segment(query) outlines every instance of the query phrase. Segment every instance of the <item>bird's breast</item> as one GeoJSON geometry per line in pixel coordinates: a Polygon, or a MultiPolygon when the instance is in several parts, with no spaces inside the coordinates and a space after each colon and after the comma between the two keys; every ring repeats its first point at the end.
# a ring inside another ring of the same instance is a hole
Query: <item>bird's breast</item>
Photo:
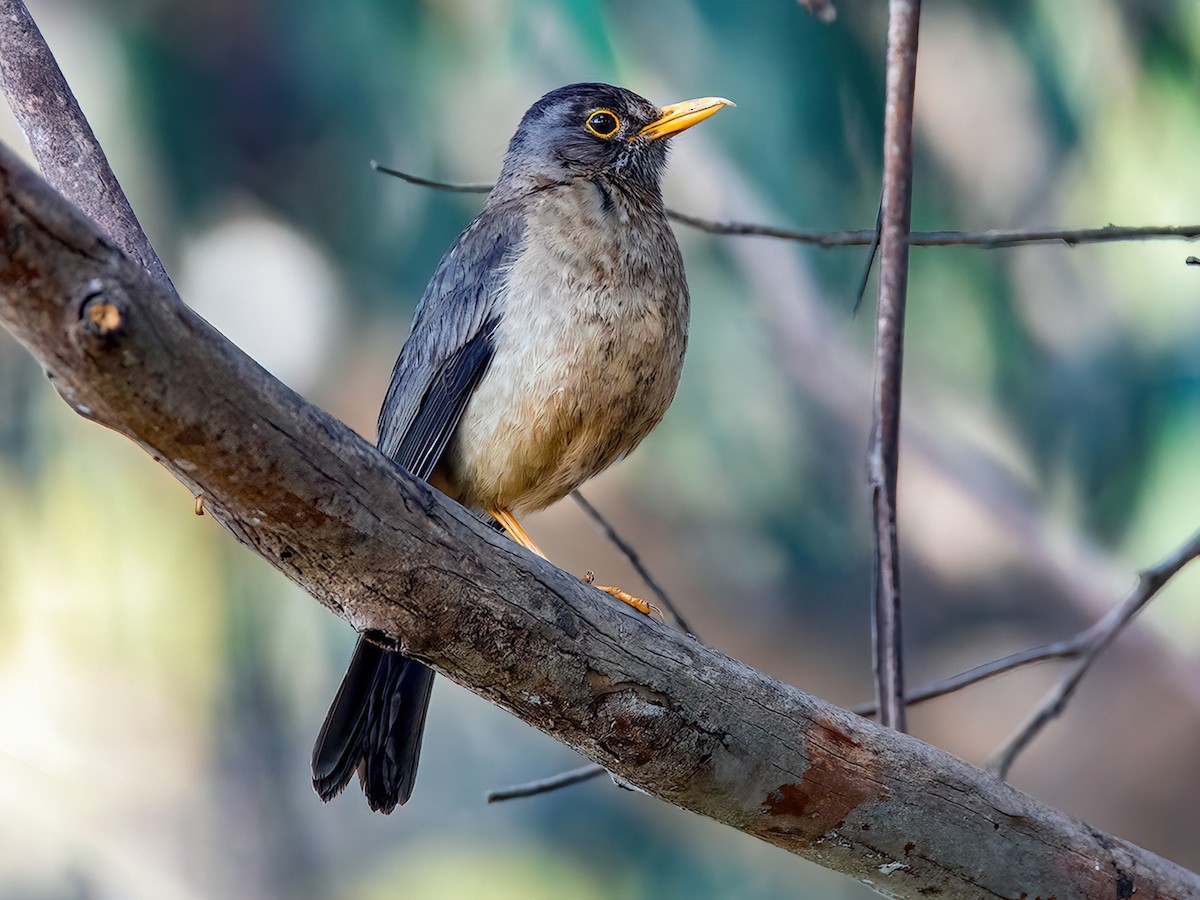
{"type": "Polygon", "coordinates": [[[522,251],[516,254],[503,291],[493,361],[468,404],[441,466],[441,474],[461,503],[479,508],[500,507],[525,511],[549,505],[633,449],[662,418],[676,391],[686,345],[688,294],[678,247],[659,203],[646,210],[631,207],[620,194],[605,196],[588,182],[543,198],[529,212],[522,251]]]}

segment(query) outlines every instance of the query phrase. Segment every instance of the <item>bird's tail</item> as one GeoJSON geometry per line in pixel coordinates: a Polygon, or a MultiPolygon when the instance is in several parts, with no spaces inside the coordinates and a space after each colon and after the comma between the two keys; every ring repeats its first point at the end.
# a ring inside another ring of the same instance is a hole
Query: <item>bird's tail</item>
{"type": "Polygon", "coordinates": [[[313,786],[322,800],[329,801],[343,790],[356,770],[364,794],[372,810],[388,813],[409,799],[416,776],[425,719],[434,675],[433,671],[395,651],[384,650],[360,637],[348,668],[315,743],[312,761],[313,786]]]}

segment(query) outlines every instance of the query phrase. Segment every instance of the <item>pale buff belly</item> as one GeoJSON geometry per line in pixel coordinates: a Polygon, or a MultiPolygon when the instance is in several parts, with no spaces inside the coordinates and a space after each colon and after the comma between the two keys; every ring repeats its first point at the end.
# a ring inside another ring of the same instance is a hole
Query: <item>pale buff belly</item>
{"type": "MultiPolygon", "coordinates": [[[[560,282],[522,283],[517,271],[515,289],[496,336],[496,351],[488,371],[470,401],[435,474],[434,483],[467,507],[527,512],[549,506],[632,450],[661,420],[678,386],[686,340],[687,298],[668,294],[666,278],[654,277],[618,297],[605,288],[594,294],[570,291],[560,282]],[[569,302],[553,302],[567,295],[569,302]]],[[[569,272],[548,267],[576,288],[569,272]]]]}

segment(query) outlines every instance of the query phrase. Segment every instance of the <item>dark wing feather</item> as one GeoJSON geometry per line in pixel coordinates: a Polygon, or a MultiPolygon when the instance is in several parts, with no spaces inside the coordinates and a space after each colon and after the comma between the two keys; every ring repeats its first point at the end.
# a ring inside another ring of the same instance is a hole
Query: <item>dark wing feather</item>
{"type": "Polygon", "coordinates": [[[417,475],[408,463],[428,455],[429,447],[409,437],[418,416],[427,420],[421,431],[430,436],[443,434],[452,417],[455,424],[478,380],[463,379],[464,370],[454,363],[471,362],[485,369],[490,356],[490,333],[494,330],[502,310],[501,296],[512,258],[520,246],[525,222],[513,204],[488,207],[463,233],[443,258],[416,310],[412,332],[398,358],[378,421],[378,448],[417,475]],[[489,334],[489,349],[486,360],[471,343],[482,334],[489,334]]]}
{"type": "Polygon", "coordinates": [[[449,359],[431,386],[397,449],[394,460],[417,477],[428,478],[439,460],[470,398],[490,363],[494,348],[493,340],[498,321],[495,316],[485,323],[483,328],[449,359]]]}
{"type": "MultiPolygon", "coordinates": [[[[449,441],[470,398],[491,361],[501,310],[500,296],[511,256],[519,246],[524,222],[512,208],[488,207],[466,230],[442,260],[417,309],[412,332],[397,361],[379,419],[379,448],[416,477],[428,478],[449,441]]],[[[312,766],[314,788],[326,802],[342,791],[356,770],[371,809],[387,813],[409,799],[415,778],[433,674],[427,667],[359,638],[348,669],[314,746],[312,766]]]]}

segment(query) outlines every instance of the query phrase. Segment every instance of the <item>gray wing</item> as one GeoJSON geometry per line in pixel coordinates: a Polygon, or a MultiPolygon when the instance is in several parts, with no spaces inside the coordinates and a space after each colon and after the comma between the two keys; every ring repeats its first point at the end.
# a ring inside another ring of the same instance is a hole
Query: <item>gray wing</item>
{"type": "Polygon", "coordinates": [[[494,348],[494,336],[501,311],[500,295],[515,252],[521,243],[525,220],[513,203],[487,207],[466,229],[442,259],[417,308],[412,331],[396,363],[378,422],[378,447],[416,477],[428,478],[445,448],[471,396],[488,367],[494,348]]]}

